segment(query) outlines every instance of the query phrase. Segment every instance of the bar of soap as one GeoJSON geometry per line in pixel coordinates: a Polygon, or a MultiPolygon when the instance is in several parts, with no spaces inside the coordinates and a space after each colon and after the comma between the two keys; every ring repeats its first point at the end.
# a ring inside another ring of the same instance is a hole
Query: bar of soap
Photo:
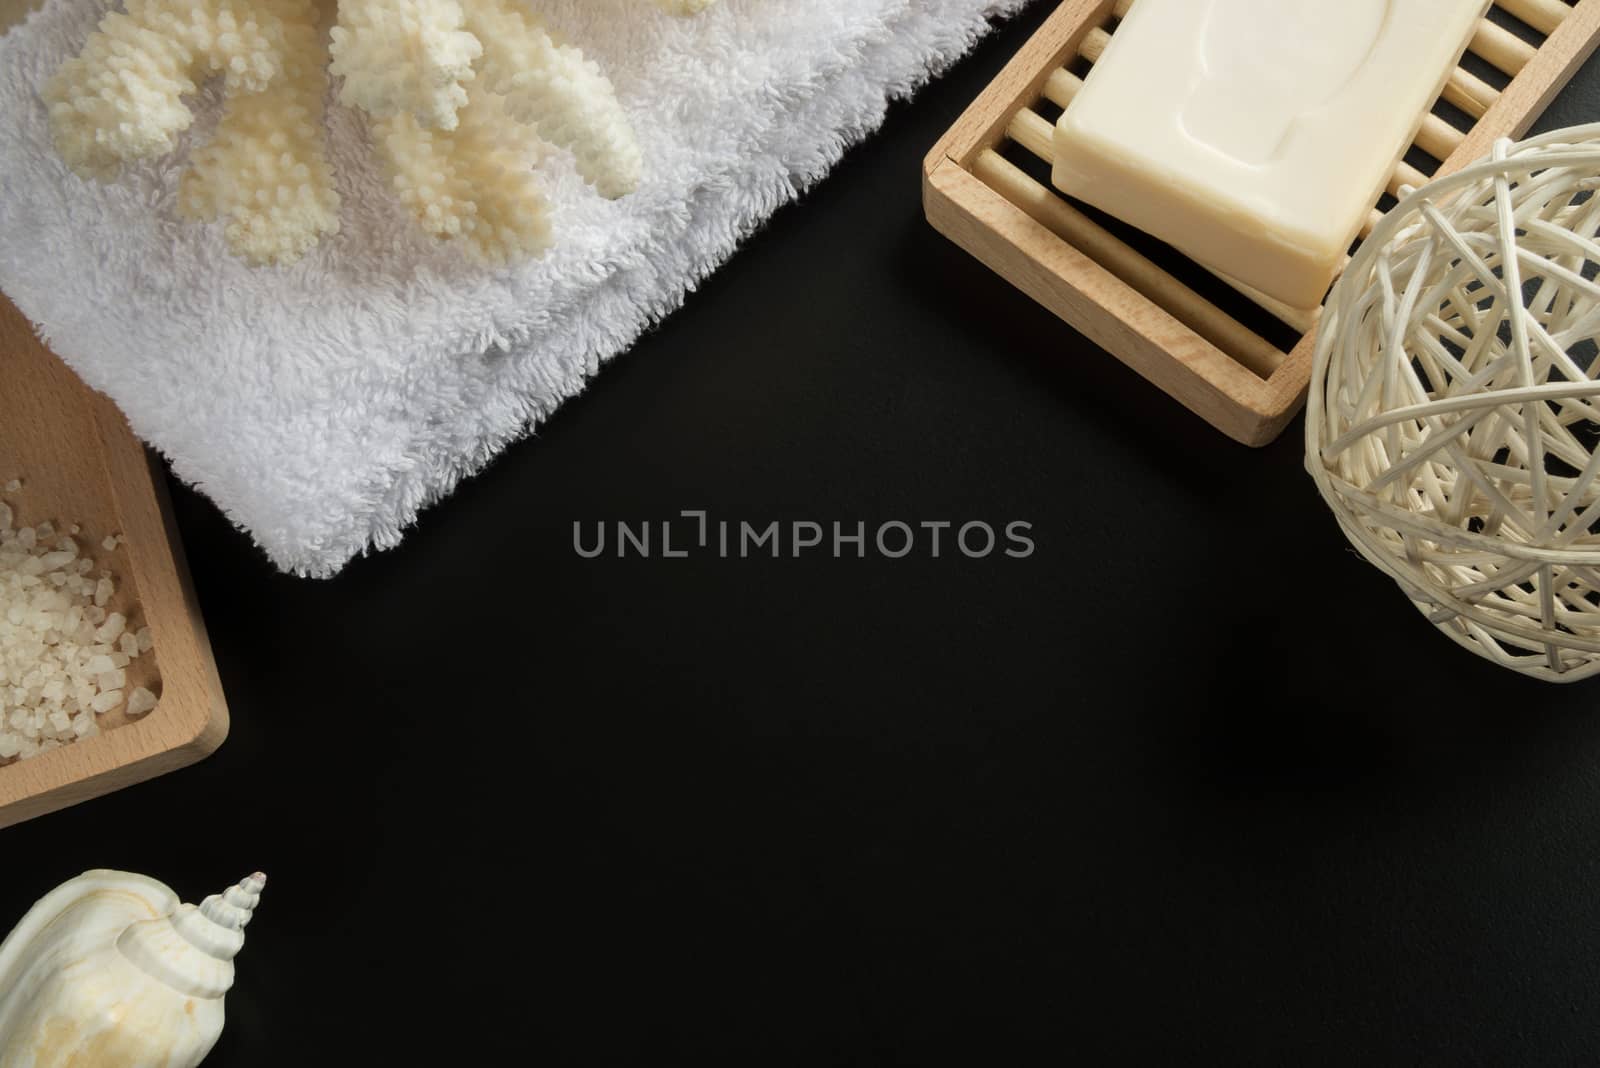
{"type": "Polygon", "coordinates": [[[1298,309],[1320,304],[1350,245],[1488,8],[1488,0],[1136,0],[1056,127],[1053,181],[1057,188],[1171,244],[1199,262],[1298,309]]]}

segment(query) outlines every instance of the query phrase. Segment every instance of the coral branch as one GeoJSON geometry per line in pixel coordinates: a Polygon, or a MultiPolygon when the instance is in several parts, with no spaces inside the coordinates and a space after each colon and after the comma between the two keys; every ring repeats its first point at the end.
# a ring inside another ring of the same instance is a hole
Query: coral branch
{"type": "Polygon", "coordinates": [[[196,92],[196,83],[212,73],[223,73],[230,91],[261,91],[282,68],[285,47],[282,24],[270,12],[244,0],[129,0],[126,13],[109,13],[78,56],[64,64],[43,88],[58,149],[67,163],[84,176],[110,177],[123,161],[162,155],[173,150],[175,135],[190,126],[193,117],[180,98],[196,92]]]}
{"type": "Polygon", "coordinates": [[[327,49],[315,0],[257,0],[263,10],[271,10],[281,21],[286,48],[282,74],[260,92],[230,95],[212,141],[197,151],[179,189],[182,213],[200,220],[225,219],[228,244],[239,255],[254,264],[284,264],[296,261],[324,235],[338,232],[339,199],[324,151],[324,99],[327,89],[327,49]]]}
{"type": "Polygon", "coordinates": [[[507,110],[514,119],[533,124],[543,139],[573,151],[580,174],[604,196],[615,199],[636,189],[642,170],[642,156],[630,124],[612,86],[599,67],[574,47],[558,44],[543,27],[528,20],[504,0],[473,0],[468,11],[468,27],[485,47],[478,71],[487,90],[505,97],[507,110]]]}
{"type": "MultiPolygon", "coordinates": [[[[226,101],[212,142],[197,149],[180,185],[180,211],[189,218],[223,221],[231,249],[254,264],[286,264],[297,260],[324,235],[337,232],[339,201],[325,149],[324,104],[330,73],[343,78],[339,101],[373,115],[375,139],[400,200],[430,234],[463,240],[483,258],[498,262],[542,251],[550,242],[549,210],[531,172],[543,141],[571,150],[579,172],[600,194],[613,199],[637,189],[643,169],[640,148],[610,80],[579,49],[559,42],[514,0],[337,0],[338,26],[324,25],[334,0],[126,0],[126,11],[108,14],[77,57],[65,63],[42,89],[62,159],[84,177],[112,178],[121,163],[168,153],[193,119],[183,100],[211,75],[223,76],[226,101]]],[[[654,0],[663,10],[697,14],[716,0],[654,0]]]]}
{"type": "Polygon", "coordinates": [[[478,38],[464,29],[464,14],[457,0],[339,0],[339,25],[332,29],[333,73],[346,79],[339,99],[346,105],[360,107],[379,119],[408,112],[425,126],[447,130],[455,129],[457,112],[467,101],[467,84],[473,77],[473,63],[482,52],[478,38]]]}
{"type": "Polygon", "coordinates": [[[442,238],[463,238],[484,260],[497,263],[542,252],[550,244],[550,222],[546,202],[537,185],[531,168],[539,153],[539,143],[533,131],[509,120],[503,99],[475,88],[460,113],[458,129],[449,132],[424,129],[411,114],[401,114],[375,122],[374,135],[398,196],[426,231],[442,238]]]}

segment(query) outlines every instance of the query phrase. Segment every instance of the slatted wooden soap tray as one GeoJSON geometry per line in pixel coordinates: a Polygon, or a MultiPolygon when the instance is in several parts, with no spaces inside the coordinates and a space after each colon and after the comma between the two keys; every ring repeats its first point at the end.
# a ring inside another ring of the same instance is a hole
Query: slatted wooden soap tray
{"type": "MultiPolygon", "coordinates": [[[[1055,191],[1050,184],[1054,119],[1068,105],[1134,0],[1066,0],[937,144],[924,162],[923,189],[926,216],[937,229],[1195,413],[1241,443],[1262,446],[1277,437],[1305,401],[1320,309],[1295,310],[1210,273],[1186,256],[1055,191]]],[[[1497,0],[1432,110],[1420,117],[1413,146],[1373,210],[1362,236],[1369,232],[1403,186],[1418,186],[1486,155],[1498,137],[1521,137],[1600,42],[1600,0],[1497,0]]]]}
{"type": "Polygon", "coordinates": [[[129,667],[128,687],[142,685],[160,695],[158,708],[132,721],[116,710],[97,718],[101,733],[24,760],[0,764],[0,828],[142,781],[201,759],[220,745],[228,730],[227,712],[201,617],[192,595],[160,478],[115,405],[86,387],[36,339],[28,323],[8,300],[0,295],[0,487],[19,479],[22,488],[0,495],[15,510],[19,524],[33,526],[48,519],[61,529],[76,523],[83,533],[74,540],[114,574],[119,590],[108,607],[150,627],[153,648],[129,667]],[[118,547],[106,552],[100,542],[117,535],[118,547]]]}

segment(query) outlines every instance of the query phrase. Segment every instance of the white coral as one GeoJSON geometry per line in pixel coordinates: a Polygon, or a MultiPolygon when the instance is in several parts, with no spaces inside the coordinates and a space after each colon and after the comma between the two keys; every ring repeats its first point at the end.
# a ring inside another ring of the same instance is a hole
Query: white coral
{"type": "Polygon", "coordinates": [[[457,0],[339,0],[339,24],[331,30],[332,73],[345,78],[339,99],[346,105],[360,107],[379,119],[409,112],[425,126],[448,130],[455,128],[457,111],[467,103],[467,84],[473,77],[473,63],[483,51],[477,37],[464,29],[465,16],[457,0]]]}
{"type": "Polygon", "coordinates": [[[224,219],[230,247],[253,264],[294,263],[325,234],[338,232],[339,199],[323,148],[324,99],[328,81],[313,0],[258,0],[261,8],[281,11],[286,46],[281,75],[257,92],[232,94],[227,100],[212,141],[195,152],[180,187],[180,207],[187,216],[205,221],[224,219]]]}
{"type": "Polygon", "coordinates": [[[196,83],[220,71],[231,90],[260,91],[282,70],[286,48],[283,25],[270,6],[242,0],[129,0],[126,13],[108,13],[79,56],[65,63],[44,89],[57,145],[65,160],[82,174],[104,176],[122,162],[171,152],[176,134],[189,127],[193,117],[180,98],[196,91],[196,83]]]}
{"type": "Polygon", "coordinates": [[[396,193],[426,231],[440,238],[464,238],[486,261],[501,262],[542,252],[550,243],[551,231],[547,203],[536,187],[531,165],[539,154],[539,141],[532,130],[507,119],[502,98],[475,89],[458,115],[459,123],[450,131],[426,129],[408,112],[377,121],[374,130],[379,150],[391,174],[396,193]]]}
{"type": "Polygon", "coordinates": [[[222,73],[229,96],[212,142],[196,150],[180,187],[182,211],[201,219],[225,218],[231,248],[254,264],[293,262],[322,237],[338,230],[338,197],[323,148],[323,97],[327,84],[327,57],[317,0],[129,0],[126,13],[109,13],[78,57],[65,63],[44,88],[56,144],[66,162],[83,176],[111,177],[123,162],[166,154],[193,118],[182,100],[210,75],[222,73]]]}
{"type": "MultiPolygon", "coordinates": [[[[607,77],[576,48],[557,41],[513,0],[338,0],[338,25],[325,30],[322,0],[127,0],[125,13],[107,14],[78,57],[66,62],[44,88],[58,151],[83,176],[111,177],[121,163],[166,154],[193,119],[182,100],[213,74],[224,76],[227,99],[214,139],[196,150],[180,188],[181,211],[192,218],[224,221],[230,247],[253,263],[291,263],[338,226],[339,202],[324,149],[323,102],[330,72],[343,78],[340,101],[374,116],[374,136],[399,200],[430,234],[462,240],[484,258],[497,262],[542,251],[550,242],[549,212],[532,175],[541,140],[571,150],[581,175],[606,197],[620,197],[638,186],[643,160],[630,124],[607,77]]],[[[697,14],[716,0],[655,0],[662,9],[679,14],[697,14]]]]}
{"type": "Polygon", "coordinates": [[[467,25],[485,46],[479,71],[488,91],[506,98],[507,112],[514,118],[534,125],[544,140],[573,151],[579,173],[605,197],[615,199],[636,189],[642,170],[642,156],[631,126],[611,84],[595,63],[585,58],[579,49],[558,43],[536,22],[530,22],[506,0],[471,0],[467,25]]]}

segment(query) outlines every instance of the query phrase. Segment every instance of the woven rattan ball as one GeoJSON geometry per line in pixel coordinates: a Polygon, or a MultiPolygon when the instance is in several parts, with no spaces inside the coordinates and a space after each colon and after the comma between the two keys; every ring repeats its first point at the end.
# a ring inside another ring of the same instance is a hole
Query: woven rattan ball
{"type": "Polygon", "coordinates": [[[1391,576],[1431,622],[1466,648],[1522,673],[1560,682],[1600,673],[1600,369],[1594,358],[1600,331],[1600,196],[1600,124],[1555,132],[1517,144],[1499,142],[1488,159],[1412,193],[1387,215],[1356,254],[1326,305],[1315,358],[1307,417],[1307,466],[1350,540],[1369,561],[1391,576]]]}

